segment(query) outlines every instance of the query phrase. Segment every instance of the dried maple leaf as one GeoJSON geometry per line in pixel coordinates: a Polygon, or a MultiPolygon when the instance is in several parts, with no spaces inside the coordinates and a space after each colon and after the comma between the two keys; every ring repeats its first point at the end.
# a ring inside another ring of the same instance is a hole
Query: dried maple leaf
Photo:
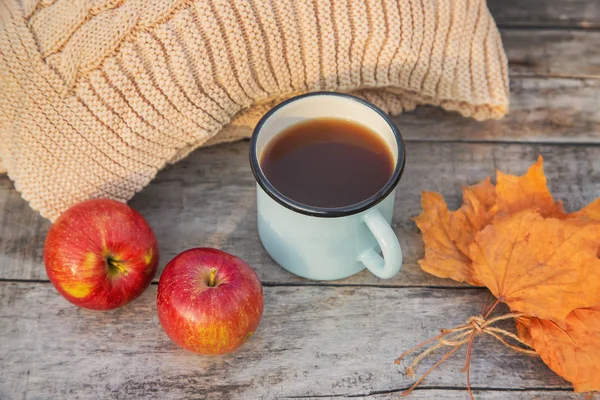
{"type": "Polygon", "coordinates": [[[496,204],[496,189],[488,176],[484,180],[474,185],[463,187],[463,206],[457,211],[462,211],[473,227],[478,230],[483,229],[491,220],[495,214],[494,208],[496,204]]]}
{"type": "Polygon", "coordinates": [[[425,245],[425,256],[419,263],[423,270],[433,275],[444,278],[451,278],[457,281],[478,285],[472,278],[472,271],[469,247],[476,233],[489,223],[493,216],[490,212],[491,207],[495,204],[495,189],[487,177],[485,180],[475,185],[463,188],[463,194],[464,204],[458,211],[450,212],[442,196],[438,193],[426,192],[422,193],[422,202],[423,212],[414,219],[417,225],[422,232],[425,245]]]}
{"type": "Polygon", "coordinates": [[[458,211],[450,212],[440,194],[427,192],[422,195],[423,212],[415,220],[422,232],[425,244],[425,258],[419,262],[423,270],[437,276],[487,286],[497,300],[488,306],[487,301],[480,316],[471,317],[465,324],[449,329],[403,353],[396,362],[424,347],[434,343],[415,358],[408,370],[414,370],[420,361],[436,350],[445,347],[450,349],[437,363],[422,375],[404,395],[410,393],[433,370],[462,346],[467,345],[466,373],[468,394],[473,398],[470,386],[470,355],[475,337],[482,334],[491,335],[513,350],[527,354],[537,354],[557,373],[572,382],[577,391],[600,390],[600,261],[600,198],[576,213],[567,214],[560,201],[555,201],[548,189],[543,170],[542,156],[522,177],[497,172],[497,187],[491,184],[489,178],[477,185],[463,188],[463,205],[458,211]],[[518,336],[492,325],[496,322],[517,317],[518,336]],[[501,301],[509,305],[513,313],[490,318],[490,314],[501,301]]]}
{"type": "Polygon", "coordinates": [[[512,214],[524,210],[534,208],[538,210],[545,217],[564,217],[566,214],[560,201],[556,202],[547,187],[547,181],[543,169],[543,159],[540,154],[536,163],[531,166],[525,175],[521,176],[510,175],[497,171],[496,195],[497,199],[497,207],[499,212],[505,214],[512,214]]]}
{"type": "Polygon", "coordinates": [[[547,181],[543,169],[543,158],[540,154],[536,163],[529,168],[525,175],[521,176],[509,175],[497,170],[496,185],[496,204],[493,210],[503,215],[508,215],[528,209],[535,209],[539,211],[541,215],[545,217],[561,218],[576,218],[600,221],[600,198],[594,201],[580,211],[569,214],[565,212],[562,201],[555,201],[547,186],[547,181]]]}
{"type": "Polygon", "coordinates": [[[581,210],[577,212],[568,215],[570,218],[574,218],[585,219],[589,220],[600,221],[600,197],[585,207],[581,210]]]}
{"type": "Polygon", "coordinates": [[[554,372],[573,383],[575,391],[579,392],[596,391],[600,390],[600,328],[600,307],[586,309],[578,309],[571,312],[564,323],[560,325],[551,321],[535,318],[520,318],[517,322],[519,336],[535,349],[542,359],[554,372]]]}
{"type": "Polygon", "coordinates": [[[465,282],[475,285],[480,285],[472,276],[472,262],[469,248],[476,234],[493,220],[497,212],[508,214],[532,208],[539,209],[543,216],[566,216],[560,202],[555,202],[547,187],[543,169],[543,160],[540,156],[536,164],[530,167],[526,174],[522,176],[510,175],[497,171],[498,186],[494,187],[489,177],[477,184],[463,188],[463,205],[456,211],[449,211],[443,198],[439,193],[427,192],[422,193],[422,213],[414,219],[422,233],[425,244],[425,257],[418,262],[423,270],[433,275],[443,278],[450,278],[460,282],[465,282]]]}
{"type": "Polygon", "coordinates": [[[591,307],[600,304],[600,262],[598,255],[600,240],[600,223],[573,219],[561,220],[552,218],[544,219],[538,212],[529,210],[508,216],[498,218],[475,236],[475,240],[470,247],[470,253],[473,260],[473,279],[488,287],[498,300],[505,303],[514,311],[526,313],[532,316],[558,322],[563,321],[573,309],[591,307]]]}

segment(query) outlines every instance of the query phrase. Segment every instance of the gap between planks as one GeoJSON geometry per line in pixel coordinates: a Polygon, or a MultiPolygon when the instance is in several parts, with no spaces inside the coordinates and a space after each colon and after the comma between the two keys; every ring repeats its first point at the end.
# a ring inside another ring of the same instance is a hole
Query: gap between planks
{"type": "MultiPolygon", "coordinates": [[[[542,387],[536,388],[501,388],[477,386],[470,386],[477,398],[478,392],[485,392],[489,394],[494,392],[499,394],[509,392],[519,394],[540,394],[544,393],[565,395],[565,393],[570,393],[574,395],[578,398],[583,395],[573,393],[573,388],[568,387],[562,388],[546,388],[542,387]]],[[[281,396],[277,399],[310,399],[333,398],[347,398],[352,399],[356,398],[371,397],[392,394],[401,394],[411,387],[406,385],[406,387],[387,390],[376,391],[360,394],[321,394],[305,396],[281,396]]],[[[418,394],[423,394],[445,392],[455,392],[463,395],[467,393],[467,387],[435,386],[419,385],[407,399],[415,398],[419,398],[418,394]]]]}
{"type": "MultiPolygon", "coordinates": [[[[422,289],[443,290],[448,289],[485,290],[485,287],[468,285],[462,286],[430,285],[410,285],[391,284],[387,285],[364,283],[338,283],[334,281],[330,283],[323,281],[289,282],[261,281],[261,286],[274,288],[279,287],[304,287],[359,288],[365,287],[368,288],[395,289],[422,289]]],[[[43,284],[51,284],[50,280],[38,279],[22,279],[0,278],[0,283],[20,283],[43,284]]],[[[159,281],[154,279],[149,285],[158,285],[159,281]]]]}

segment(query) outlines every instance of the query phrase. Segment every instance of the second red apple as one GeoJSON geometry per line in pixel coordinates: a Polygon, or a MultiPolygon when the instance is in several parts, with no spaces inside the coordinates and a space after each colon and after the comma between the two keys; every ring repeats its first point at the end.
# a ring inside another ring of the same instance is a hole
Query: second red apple
{"type": "Polygon", "coordinates": [[[235,350],[249,339],[257,329],[263,312],[263,293],[261,284],[254,270],[243,260],[219,250],[207,248],[195,248],[183,252],[170,261],[162,273],[159,283],[157,298],[157,309],[160,322],[167,335],[179,345],[189,350],[202,354],[211,355],[227,353],[235,350]]]}

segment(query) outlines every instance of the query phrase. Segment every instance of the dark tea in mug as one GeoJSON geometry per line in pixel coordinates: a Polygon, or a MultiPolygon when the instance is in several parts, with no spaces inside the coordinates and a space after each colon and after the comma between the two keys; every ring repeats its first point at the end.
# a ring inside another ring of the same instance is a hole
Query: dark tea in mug
{"type": "Polygon", "coordinates": [[[280,133],[269,142],[260,160],[261,168],[267,179],[280,193],[293,200],[309,206],[324,208],[344,207],[356,204],[373,196],[388,182],[394,171],[394,159],[391,151],[385,141],[376,133],[362,124],[338,118],[318,118],[292,125],[280,133]]]}

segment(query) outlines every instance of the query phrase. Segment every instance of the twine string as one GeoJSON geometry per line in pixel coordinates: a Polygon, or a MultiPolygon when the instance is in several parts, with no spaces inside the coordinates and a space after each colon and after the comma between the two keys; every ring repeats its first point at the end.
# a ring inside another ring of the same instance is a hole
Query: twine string
{"type": "MultiPolygon", "coordinates": [[[[504,345],[518,352],[529,355],[537,355],[535,351],[515,334],[506,330],[492,326],[498,322],[509,319],[516,319],[526,315],[522,313],[510,313],[487,319],[482,315],[470,317],[466,323],[450,329],[442,329],[441,334],[418,345],[404,353],[395,360],[398,365],[405,357],[432,342],[438,341],[436,344],[423,351],[417,356],[406,370],[407,375],[413,375],[415,370],[421,361],[440,348],[447,347],[451,348],[439,361],[419,378],[412,387],[403,393],[403,396],[410,394],[423,380],[428,374],[462,346],[467,343],[471,346],[474,338],[477,336],[487,334],[501,342],[504,345]],[[517,343],[515,344],[510,343],[509,339],[517,343]]],[[[466,367],[468,365],[470,354],[468,354],[466,367]]]]}

